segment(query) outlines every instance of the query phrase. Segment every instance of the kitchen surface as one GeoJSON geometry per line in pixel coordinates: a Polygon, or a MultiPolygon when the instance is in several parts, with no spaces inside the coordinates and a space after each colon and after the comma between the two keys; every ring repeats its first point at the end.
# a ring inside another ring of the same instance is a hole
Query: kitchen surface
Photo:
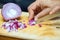
{"type": "MultiPolygon", "coordinates": [[[[36,27],[30,27],[28,26],[28,28],[24,30],[20,30],[18,32],[14,32],[14,31],[13,32],[9,32],[4,29],[0,27],[0,38],[1,40],[7,40],[8,39],[8,40],[23,40],[21,39],[22,37],[23,39],[26,38],[26,39],[30,39],[31,38],[31,39],[35,39],[36,38],[36,39],[40,37],[39,35],[40,35],[40,33],[42,33],[42,35],[45,35],[46,36],[48,35],[53,37],[55,37],[55,34],[56,34],[56,36],[59,36],[57,37],[60,40],[60,38],[59,38],[60,37],[60,19],[58,18],[59,20],[53,20],[53,21],[42,22],[42,24],[47,24],[47,26],[44,26],[41,28],[41,27],[38,27],[36,26],[36,27]],[[32,33],[33,35],[29,34],[32,33]],[[36,34],[39,36],[36,36],[36,34]],[[25,31],[27,32],[26,34],[25,31]],[[55,24],[57,24],[56,26],[55,24]],[[47,31],[46,33],[45,31],[47,31]],[[52,24],[54,24],[52,25],[52,24]],[[47,27],[45,28],[45,27],[47,27]],[[50,27],[52,27],[50,28],[50,27]],[[53,28],[51,29],[51,28],[53,28]],[[45,30],[45,29],[47,29],[45,30]],[[34,32],[36,32],[34,33],[34,32]],[[29,33],[27,34],[27,33],[29,33]],[[57,27],[57,28],[56,27],[57,27]],[[44,33],[45,32],[45,33],[44,33]],[[35,35],[34,35],[35,34],[35,35]]],[[[27,14],[27,12],[22,12],[22,14],[24,14],[23,16],[25,16],[25,15],[28,16],[27,14]],[[25,14],[24,13],[25,13],[25,14]]],[[[44,37],[41,38],[44,39],[44,37]]],[[[1,19],[0,22],[1,22],[1,19]]],[[[52,38],[55,39],[55,38],[52,38]]],[[[1,15],[0,16],[1,17],[1,15]]],[[[48,37],[47,38],[48,39],[48,37]]],[[[24,17],[23,17],[24,18],[24,17]]],[[[26,18],[25,18],[26,19],[26,18]]],[[[3,21],[2,21],[3,22],[3,21]]],[[[1,23],[0,24],[1,24],[1,23]]],[[[49,37],[50,38],[50,37],[49,37]]]]}

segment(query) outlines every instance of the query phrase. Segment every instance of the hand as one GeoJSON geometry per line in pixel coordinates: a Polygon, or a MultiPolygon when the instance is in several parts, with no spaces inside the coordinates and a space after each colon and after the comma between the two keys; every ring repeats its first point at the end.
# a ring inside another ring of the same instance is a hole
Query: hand
{"type": "Polygon", "coordinates": [[[28,8],[29,14],[29,20],[31,20],[33,18],[36,20],[41,17],[42,17],[47,14],[51,15],[52,14],[53,14],[58,11],[60,11],[60,0],[36,0],[35,2],[31,4],[28,8]],[[37,14],[37,15],[34,14],[38,13],[37,14]]]}

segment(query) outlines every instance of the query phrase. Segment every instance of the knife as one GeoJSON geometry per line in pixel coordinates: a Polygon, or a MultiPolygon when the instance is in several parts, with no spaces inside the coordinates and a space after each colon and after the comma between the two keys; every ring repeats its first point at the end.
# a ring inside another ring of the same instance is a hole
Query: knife
{"type": "Polygon", "coordinates": [[[42,22],[47,21],[56,17],[60,17],[60,11],[59,11],[55,13],[50,15],[45,15],[44,17],[40,18],[35,22],[38,23],[42,22]]]}
{"type": "Polygon", "coordinates": [[[58,20],[51,20],[43,22],[41,22],[41,24],[48,25],[60,25],[60,19],[56,19],[58,20]]]}

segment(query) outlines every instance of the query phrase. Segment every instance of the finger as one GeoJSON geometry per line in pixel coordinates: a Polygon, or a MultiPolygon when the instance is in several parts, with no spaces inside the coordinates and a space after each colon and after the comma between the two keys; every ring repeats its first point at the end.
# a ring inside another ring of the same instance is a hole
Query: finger
{"type": "Polygon", "coordinates": [[[51,11],[51,8],[46,8],[43,10],[35,16],[34,20],[37,21],[37,19],[47,14],[51,11]]]}
{"type": "Polygon", "coordinates": [[[60,10],[60,7],[54,7],[49,14],[53,14],[59,10],[60,10]]]}
{"type": "Polygon", "coordinates": [[[28,8],[29,16],[29,20],[31,20],[34,16],[34,11],[36,8],[36,3],[35,2],[31,4],[28,8]]]}
{"type": "Polygon", "coordinates": [[[29,11],[29,20],[31,20],[34,16],[34,12],[31,8],[29,11]]]}

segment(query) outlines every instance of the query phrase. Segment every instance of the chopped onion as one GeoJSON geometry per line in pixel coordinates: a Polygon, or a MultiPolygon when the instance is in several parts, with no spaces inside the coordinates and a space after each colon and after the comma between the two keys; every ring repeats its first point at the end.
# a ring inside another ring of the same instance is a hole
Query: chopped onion
{"type": "Polygon", "coordinates": [[[21,13],[21,8],[16,4],[12,3],[8,3],[4,5],[3,4],[2,13],[3,18],[7,21],[8,20],[14,19],[20,17],[20,16],[22,12],[21,13]]]}
{"type": "Polygon", "coordinates": [[[21,23],[20,28],[21,29],[23,29],[27,27],[26,25],[21,23]]]}
{"type": "Polygon", "coordinates": [[[38,24],[39,27],[42,27],[42,24],[38,24]]]}
{"type": "Polygon", "coordinates": [[[30,20],[29,22],[29,26],[30,25],[32,26],[36,24],[35,20],[30,20]]]}
{"type": "Polygon", "coordinates": [[[19,29],[17,28],[23,29],[27,27],[24,23],[20,22],[19,22],[16,20],[12,21],[12,20],[9,21],[2,24],[4,25],[2,25],[4,29],[6,29],[8,32],[13,31],[17,31],[19,29]]]}

